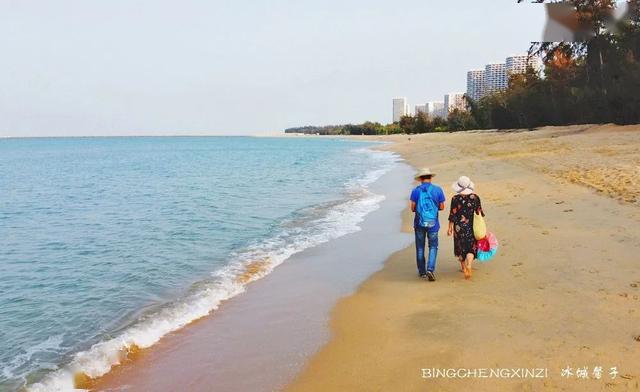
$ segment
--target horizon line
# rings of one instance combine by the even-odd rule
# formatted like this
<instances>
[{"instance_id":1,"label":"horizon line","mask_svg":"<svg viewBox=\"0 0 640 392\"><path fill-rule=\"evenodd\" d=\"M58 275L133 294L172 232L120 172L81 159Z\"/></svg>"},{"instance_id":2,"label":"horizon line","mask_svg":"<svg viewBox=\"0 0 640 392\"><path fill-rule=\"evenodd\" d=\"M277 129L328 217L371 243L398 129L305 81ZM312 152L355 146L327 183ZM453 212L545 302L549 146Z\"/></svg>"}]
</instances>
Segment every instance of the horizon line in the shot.
<instances>
[{"instance_id":1,"label":"horizon line","mask_svg":"<svg viewBox=\"0 0 640 392\"><path fill-rule=\"evenodd\" d=\"M111 135L44 135L12 136L14 135L6 136L0 135L0 140L5 139L34 139L57 138L107 138L130 137L140 138L147 137L256 137L283 134L286 132L282 131L270 131L241 134L133 134Z\"/></svg>"}]
</instances>

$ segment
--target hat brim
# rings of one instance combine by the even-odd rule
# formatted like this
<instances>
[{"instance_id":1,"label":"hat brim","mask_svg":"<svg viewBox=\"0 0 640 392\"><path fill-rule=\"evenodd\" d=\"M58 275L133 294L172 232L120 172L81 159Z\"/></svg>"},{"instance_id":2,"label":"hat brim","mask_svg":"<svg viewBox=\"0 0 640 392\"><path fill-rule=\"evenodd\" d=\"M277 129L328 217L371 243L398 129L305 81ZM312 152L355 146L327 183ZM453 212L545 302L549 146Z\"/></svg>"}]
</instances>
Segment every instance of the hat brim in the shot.
<instances>
[{"instance_id":1,"label":"hat brim","mask_svg":"<svg viewBox=\"0 0 640 392\"><path fill-rule=\"evenodd\" d=\"M420 174L415 176L414 178L415 180L419 180L423 177L428 177L426 176L434 177L437 175L433 173L428 174L424 173L426 174Z\"/></svg>"}]
</instances>

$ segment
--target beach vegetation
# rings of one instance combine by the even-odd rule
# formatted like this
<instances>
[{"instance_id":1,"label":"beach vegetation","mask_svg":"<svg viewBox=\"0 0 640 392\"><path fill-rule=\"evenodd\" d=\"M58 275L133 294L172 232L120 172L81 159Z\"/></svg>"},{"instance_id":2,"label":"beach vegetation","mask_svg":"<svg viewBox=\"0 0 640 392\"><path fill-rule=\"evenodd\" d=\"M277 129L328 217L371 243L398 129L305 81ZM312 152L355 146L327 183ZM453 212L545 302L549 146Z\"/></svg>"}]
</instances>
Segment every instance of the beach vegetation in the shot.
<instances>
[{"instance_id":1,"label":"beach vegetation","mask_svg":"<svg viewBox=\"0 0 640 392\"><path fill-rule=\"evenodd\" d=\"M532 44L528 55L540 57L544 66L542 75L530 68L524 73L510 77L508 89L485 97L476 102L467 98L470 110L480 128L532 128L549 125L566 125L592 123L640 124L640 21L640 0L629 1L629 13L612 27L612 16L616 1L575 0L569 2L574 5L581 23L594 33L590 39L573 42L540 42Z\"/></svg>"}]
</instances>

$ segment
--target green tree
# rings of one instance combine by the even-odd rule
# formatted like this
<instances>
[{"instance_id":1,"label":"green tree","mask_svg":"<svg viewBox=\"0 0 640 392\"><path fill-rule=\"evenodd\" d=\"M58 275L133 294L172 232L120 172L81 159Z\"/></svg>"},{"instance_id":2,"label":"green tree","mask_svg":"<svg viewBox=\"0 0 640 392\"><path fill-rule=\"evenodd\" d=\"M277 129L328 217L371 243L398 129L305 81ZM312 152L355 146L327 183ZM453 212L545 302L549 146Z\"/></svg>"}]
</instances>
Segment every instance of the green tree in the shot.
<instances>
[{"instance_id":1,"label":"green tree","mask_svg":"<svg viewBox=\"0 0 640 392\"><path fill-rule=\"evenodd\" d=\"M406 116L402 116L398 124L405 134L412 134L416 133L415 130L415 119L413 116L405 115Z\"/></svg>"},{"instance_id":2,"label":"green tree","mask_svg":"<svg viewBox=\"0 0 640 392\"><path fill-rule=\"evenodd\" d=\"M384 126L383 130L383 134L399 134L403 133L403 131L401 127L400 127L398 123L392 123Z\"/></svg>"},{"instance_id":3,"label":"green tree","mask_svg":"<svg viewBox=\"0 0 640 392\"><path fill-rule=\"evenodd\" d=\"M447 120L441 117L435 117L432 121L432 125L434 133L435 132L440 132L447 131L448 127Z\"/></svg>"},{"instance_id":4,"label":"green tree","mask_svg":"<svg viewBox=\"0 0 640 392\"><path fill-rule=\"evenodd\" d=\"M415 114L413 128L414 133L424 133L431 132L433 129L431 122L427 114L423 112L419 112Z\"/></svg>"},{"instance_id":5,"label":"green tree","mask_svg":"<svg viewBox=\"0 0 640 392\"><path fill-rule=\"evenodd\" d=\"M451 131L461 131L466 130L477 129L477 124L474 118L470 112L463 110L455 109L453 112L449 113L447 120L448 130Z\"/></svg>"}]
</instances>

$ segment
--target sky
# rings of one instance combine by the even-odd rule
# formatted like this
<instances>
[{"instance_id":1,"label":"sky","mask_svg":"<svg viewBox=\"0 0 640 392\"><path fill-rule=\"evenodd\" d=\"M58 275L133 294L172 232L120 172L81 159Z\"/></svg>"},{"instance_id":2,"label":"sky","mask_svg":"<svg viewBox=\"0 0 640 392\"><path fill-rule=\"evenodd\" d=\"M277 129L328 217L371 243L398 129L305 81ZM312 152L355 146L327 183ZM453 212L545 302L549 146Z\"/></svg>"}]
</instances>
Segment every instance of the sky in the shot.
<instances>
[{"instance_id":1,"label":"sky","mask_svg":"<svg viewBox=\"0 0 640 392\"><path fill-rule=\"evenodd\" d=\"M545 14L542 4L517 4L515 0L402 1L356 0L253 0L249 1L187 0L173 1L153 0L0 0L0 136L59 136L249 134L280 131L293 126L356 123L367 121L391 122L393 96L406 96L411 106L433 100L442 100L445 93L466 90L466 70L483 68L486 63L503 61L507 55L525 53L531 41L540 40Z\"/></svg>"}]
</instances>

